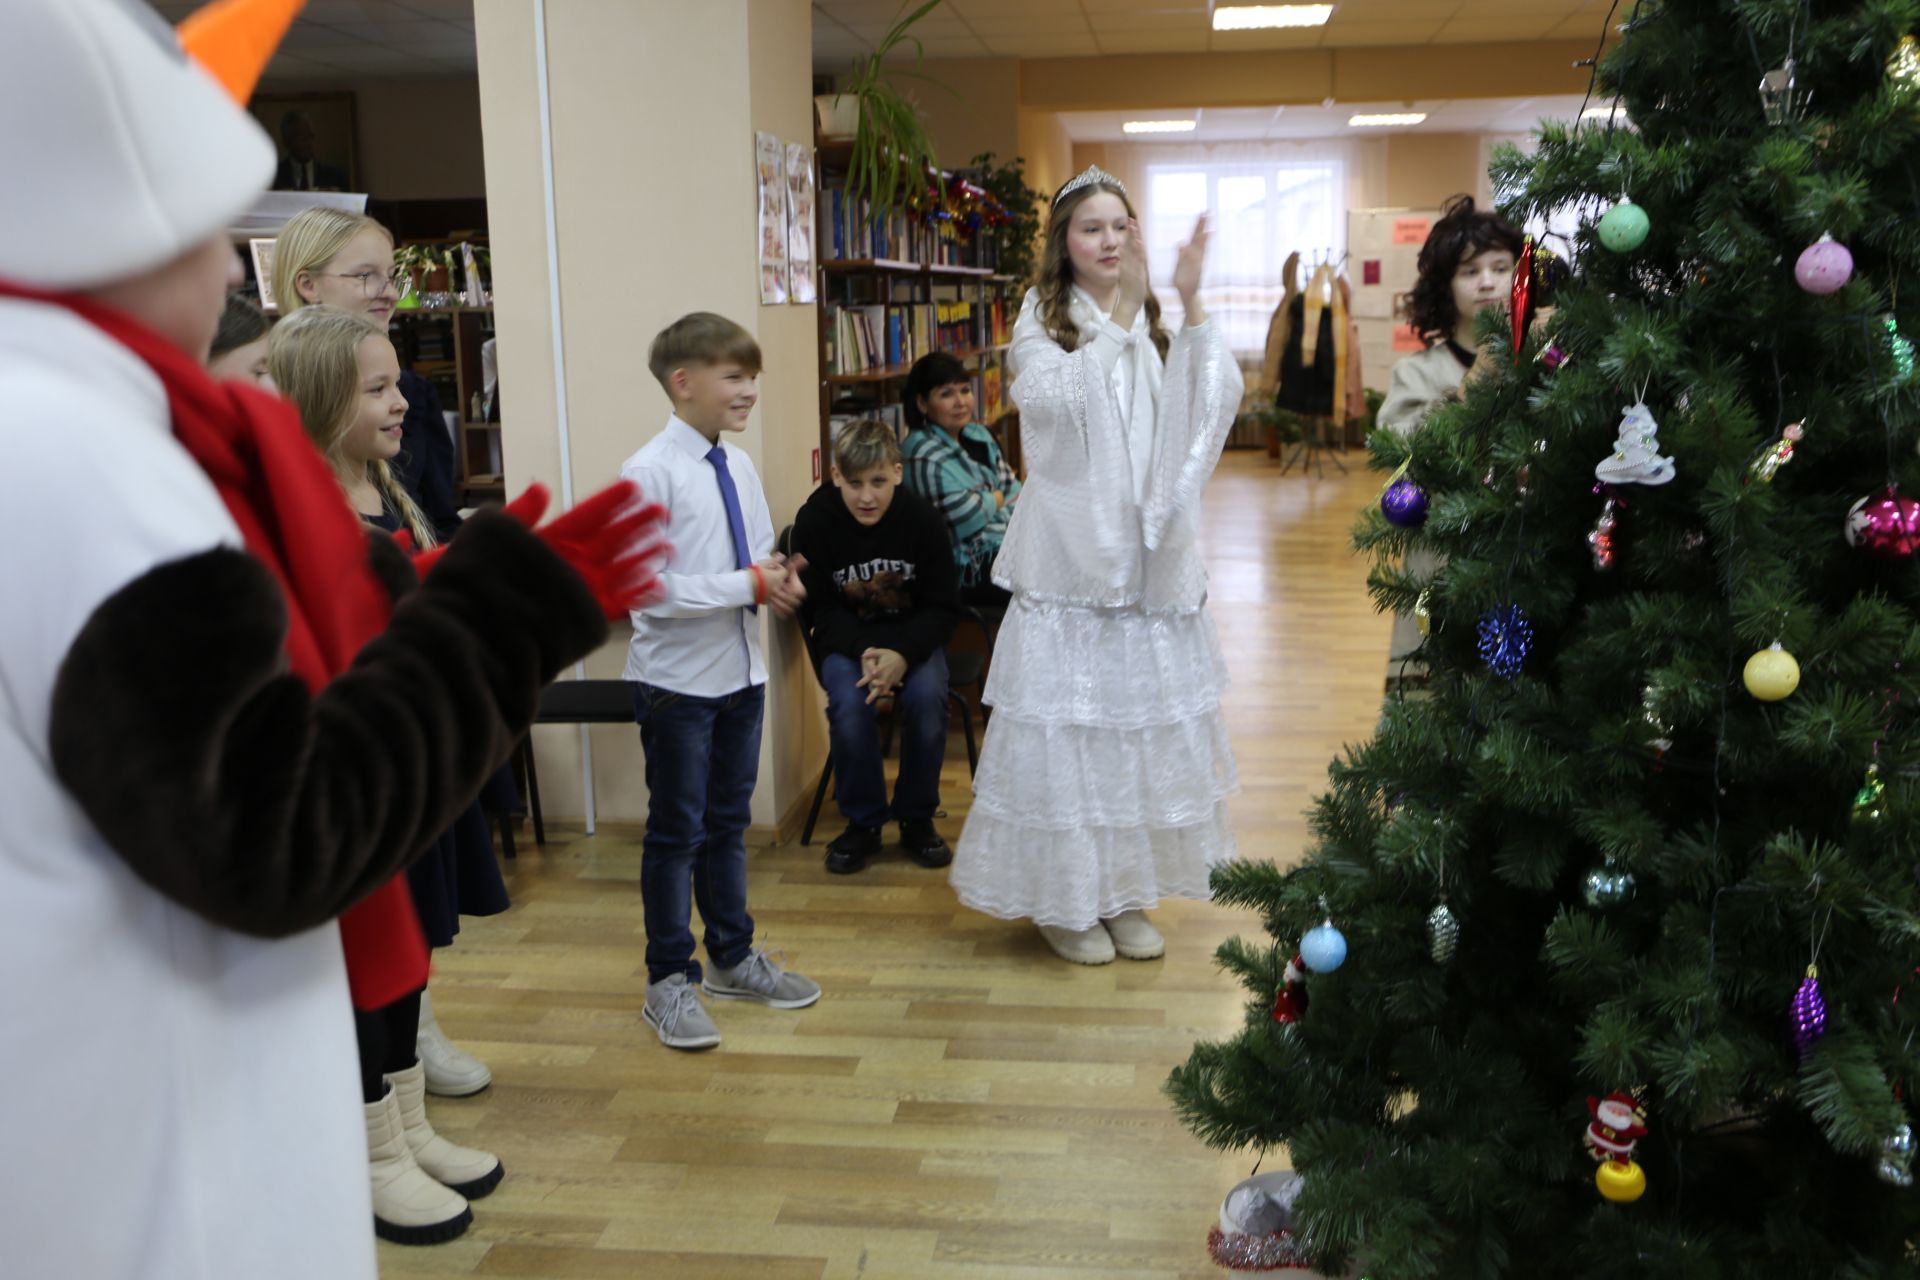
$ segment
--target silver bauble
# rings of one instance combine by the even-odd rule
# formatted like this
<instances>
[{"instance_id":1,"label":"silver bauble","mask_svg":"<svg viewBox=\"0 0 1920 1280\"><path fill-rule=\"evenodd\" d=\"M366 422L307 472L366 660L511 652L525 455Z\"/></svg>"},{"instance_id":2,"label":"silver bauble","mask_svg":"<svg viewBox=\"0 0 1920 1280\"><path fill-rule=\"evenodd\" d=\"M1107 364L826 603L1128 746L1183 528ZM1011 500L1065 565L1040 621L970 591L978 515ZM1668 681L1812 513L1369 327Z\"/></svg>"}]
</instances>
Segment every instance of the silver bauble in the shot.
<instances>
[{"instance_id":1,"label":"silver bauble","mask_svg":"<svg viewBox=\"0 0 1920 1280\"><path fill-rule=\"evenodd\" d=\"M1634 876L1629 872L1619 869L1609 860L1587 874L1584 885L1585 902L1591 907L1602 909L1618 906L1632 900L1636 886Z\"/></svg>"},{"instance_id":2,"label":"silver bauble","mask_svg":"<svg viewBox=\"0 0 1920 1280\"><path fill-rule=\"evenodd\" d=\"M1914 1185L1914 1176L1911 1170L1914 1153L1914 1136L1910 1126L1901 1122L1882 1143L1883 1157L1875 1171L1881 1180L1895 1186L1904 1188Z\"/></svg>"},{"instance_id":3,"label":"silver bauble","mask_svg":"<svg viewBox=\"0 0 1920 1280\"><path fill-rule=\"evenodd\" d=\"M1445 902L1440 902L1427 917L1427 927L1432 959L1436 964L1445 965L1451 961L1457 949L1460 928L1457 920Z\"/></svg>"}]
</instances>

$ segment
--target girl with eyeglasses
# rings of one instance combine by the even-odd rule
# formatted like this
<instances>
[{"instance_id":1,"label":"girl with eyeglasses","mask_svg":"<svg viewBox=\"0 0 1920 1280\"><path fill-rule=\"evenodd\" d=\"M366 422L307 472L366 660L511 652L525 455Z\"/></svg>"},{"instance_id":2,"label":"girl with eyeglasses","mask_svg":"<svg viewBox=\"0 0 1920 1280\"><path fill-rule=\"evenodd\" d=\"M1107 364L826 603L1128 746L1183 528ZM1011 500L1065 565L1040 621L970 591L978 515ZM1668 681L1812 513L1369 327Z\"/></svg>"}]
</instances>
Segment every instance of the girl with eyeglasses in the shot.
<instances>
[{"instance_id":1,"label":"girl with eyeglasses","mask_svg":"<svg viewBox=\"0 0 1920 1280\"><path fill-rule=\"evenodd\" d=\"M385 227L371 218L330 208L310 208L285 224L275 243L272 270L272 294L283 316L311 304L325 304L368 317L383 328L389 326L400 296L401 273L394 266L394 240ZM428 518L439 541L449 540L461 524L454 492L454 453L439 399L428 379L409 370L401 374L401 389L408 403L400 453L393 466L401 483Z\"/></svg>"}]
</instances>

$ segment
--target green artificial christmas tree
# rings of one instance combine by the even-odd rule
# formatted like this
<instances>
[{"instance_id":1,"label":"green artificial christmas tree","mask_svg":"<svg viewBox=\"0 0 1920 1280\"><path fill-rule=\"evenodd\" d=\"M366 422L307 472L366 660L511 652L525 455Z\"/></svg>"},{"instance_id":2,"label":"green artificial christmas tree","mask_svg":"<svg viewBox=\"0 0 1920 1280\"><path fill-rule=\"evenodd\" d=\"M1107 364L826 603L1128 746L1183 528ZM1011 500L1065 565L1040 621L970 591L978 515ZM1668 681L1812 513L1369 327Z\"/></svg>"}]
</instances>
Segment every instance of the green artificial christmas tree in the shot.
<instances>
[{"instance_id":1,"label":"green artificial christmas tree","mask_svg":"<svg viewBox=\"0 0 1920 1280\"><path fill-rule=\"evenodd\" d=\"M1357 1261L1371 1277L1908 1278L1920 1273L1920 1201L1910 1149L1920 1107L1920 752L1911 733L1920 699L1920 405L1910 334L1920 334L1920 75L1912 44L1920 0L1627 0L1596 74L1596 100L1623 106L1623 121L1543 128L1536 155L1502 154L1494 174L1513 222L1579 210L1568 276L1515 346L1508 316L1482 318L1492 366L1408 439L1375 433L1374 462L1405 474L1357 533L1380 605L1429 617L1426 694L1390 701L1374 739L1337 759L1312 818L1317 842L1294 870L1241 862L1216 872L1218 897L1259 911L1269 938L1228 942L1218 959L1253 992L1246 1029L1226 1043L1200 1045L1168 1086L1186 1121L1210 1145L1285 1153L1304 1180L1294 1220L1324 1270ZM1399 567L1415 546L1441 558L1424 577ZM1544 286L1541 262L1517 283Z\"/></svg>"}]
</instances>

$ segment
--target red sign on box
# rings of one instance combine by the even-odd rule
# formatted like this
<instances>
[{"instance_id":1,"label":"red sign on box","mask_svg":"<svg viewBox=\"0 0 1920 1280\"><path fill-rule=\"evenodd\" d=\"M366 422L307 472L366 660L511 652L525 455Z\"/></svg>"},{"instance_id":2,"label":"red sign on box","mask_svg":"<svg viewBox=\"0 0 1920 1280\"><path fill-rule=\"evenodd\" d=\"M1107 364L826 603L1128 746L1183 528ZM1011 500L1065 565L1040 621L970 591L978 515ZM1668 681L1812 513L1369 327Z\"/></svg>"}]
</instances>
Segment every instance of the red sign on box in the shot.
<instances>
[{"instance_id":1,"label":"red sign on box","mask_svg":"<svg viewBox=\"0 0 1920 1280\"><path fill-rule=\"evenodd\" d=\"M1396 245L1422 245L1427 238L1431 228L1430 220L1423 218L1395 218L1392 225L1392 242Z\"/></svg>"},{"instance_id":2,"label":"red sign on box","mask_svg":"<svg viewBox=\"0 0 1920 1280\"><path fill-rule=\"evenodd\" d=\"M1419 352L1426 349L1426 345L1411 324L1396 326L1393 331L1392 349L1396 351L1409 352Z\"/></svg>"},{"instance_id":3,"label":"red sign on box","mask_svg":"<svg viewBox=\"0 0 1920 1280\"><path fill-rule=\"evenodd\" d=\"M1362 266L1363 285L1371 286L1380 284L1382 279L1382 264L1380 260L1370 259L1363 261Z\"/></svg>"}]
</instances>

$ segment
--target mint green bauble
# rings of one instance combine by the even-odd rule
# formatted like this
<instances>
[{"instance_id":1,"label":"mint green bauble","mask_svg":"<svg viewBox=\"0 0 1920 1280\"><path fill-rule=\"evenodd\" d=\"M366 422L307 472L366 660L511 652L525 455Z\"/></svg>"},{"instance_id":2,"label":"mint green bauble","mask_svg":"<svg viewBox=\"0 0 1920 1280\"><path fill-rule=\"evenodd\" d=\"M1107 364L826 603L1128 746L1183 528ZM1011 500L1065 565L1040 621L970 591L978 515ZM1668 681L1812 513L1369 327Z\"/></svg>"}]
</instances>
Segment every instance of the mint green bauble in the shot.
<instances>
[{"instance_id":1,"label":"mint green bauble","mask_svg":"<svg viewBox=\"0 0 1920 1280\"><path fill-rule=\"evenodd\" d=\"M1642 245L1649 234L1650 222L1647 214L1642 208L1625 197L1601 219L1598 226L1599 238L1604 246L1614 252L1625 253L1633 251Z\"/></svg>"}]
</instances>

